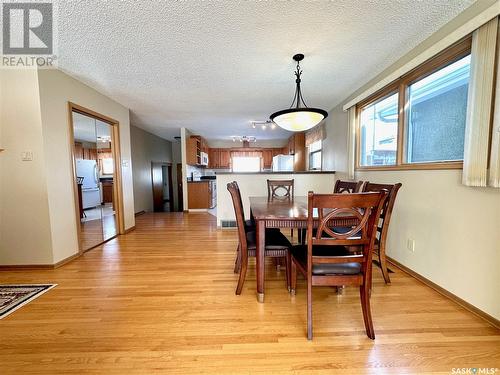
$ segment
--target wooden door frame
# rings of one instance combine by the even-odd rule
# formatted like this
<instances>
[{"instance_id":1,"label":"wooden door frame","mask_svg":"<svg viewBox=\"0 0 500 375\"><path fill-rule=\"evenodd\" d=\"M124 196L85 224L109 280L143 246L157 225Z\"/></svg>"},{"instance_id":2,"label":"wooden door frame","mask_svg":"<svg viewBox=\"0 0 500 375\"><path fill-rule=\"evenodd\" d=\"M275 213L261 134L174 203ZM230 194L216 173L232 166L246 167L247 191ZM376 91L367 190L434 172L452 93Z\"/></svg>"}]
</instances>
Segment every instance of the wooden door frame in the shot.
<instances>
[{"instance_id":1,"label":"wooden door frame","mask_svg":"<svg viewBox=\"0 0 500 375\"><path fill-rule=\"evenodd\" d=\"M78 200L78 193L75 150L74 130L73 117L73 112L97 119L111 125L112 131L111 151L113 156L114 162L113 191L113 199L116 200L115 205L115 222L117 226L117 235L125 234L124 220L122 179L121 166L120 140L119 127L119 121L107 116L101 114L90 109L68 101L68 108L69 138L71 154L71 163L72 167L74 200L76 216L76 225L78 241L79 254L91 249L82 249L81 230L81 221ZM114 236L92 247L93 248L115 237Z\"/></svg>"},{"instance_id":2,"label":"wooden door frame","mask_svg":"<svg viewBox=\"0 0 500 375\"><path fill-rule=\"evenodd\" d=\"M170 162L156 161L152 161L151 164L151 176L153 200L153 210L155 213L154 208L154 194L153 171L153 165L158 165L162 167L164 166L167 167L167 174L169 194L169 206L170 212L174 212L173 189L172 163Z\"/></svg>"}]
</instances>

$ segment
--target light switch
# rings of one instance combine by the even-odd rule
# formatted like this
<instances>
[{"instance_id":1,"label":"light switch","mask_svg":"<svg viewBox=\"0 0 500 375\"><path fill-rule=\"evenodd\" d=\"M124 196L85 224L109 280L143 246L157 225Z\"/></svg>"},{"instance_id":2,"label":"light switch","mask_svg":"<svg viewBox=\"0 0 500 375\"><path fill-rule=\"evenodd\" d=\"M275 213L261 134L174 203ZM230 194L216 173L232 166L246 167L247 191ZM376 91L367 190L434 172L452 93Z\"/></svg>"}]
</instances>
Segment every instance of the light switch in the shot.
<instances>
[{"instance_id":1,"label":"light switch","mask_svg":"<svg viewBox=\"0 0 500 375\"><path fill-rule=\"evenodd\" d=\"M128 167L129 165L129 161L125 159L123 160L122 161L122 166L124 167Z\"/></svg>"},{"instance_id":2,"label":"light switch","mask_svg":"<svg viewBox=\"0 0 500 375\"><path fill-rule=\"evenodd\" d=\"M33 152L29 151L26 151L21 153L21 160L24 161L32 161L33 159Z\"/></svg>"}]
</instances>

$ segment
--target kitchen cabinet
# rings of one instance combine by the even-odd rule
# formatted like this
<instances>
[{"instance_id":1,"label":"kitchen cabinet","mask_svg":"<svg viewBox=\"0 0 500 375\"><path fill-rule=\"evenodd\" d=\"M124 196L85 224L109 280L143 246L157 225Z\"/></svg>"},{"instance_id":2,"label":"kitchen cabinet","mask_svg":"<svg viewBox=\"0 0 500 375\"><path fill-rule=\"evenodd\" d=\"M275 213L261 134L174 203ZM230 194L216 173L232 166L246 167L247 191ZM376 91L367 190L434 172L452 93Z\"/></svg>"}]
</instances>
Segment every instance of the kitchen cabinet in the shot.
<instances>
[{"instance_id":1,"label":"kitchen cabinet","mask_svg":"<svg viewBox=\"0 0 500 375\"><path fill-rule=\"evenodd\" d=\"M266 169L270 169L272 166L273 150L271 149L263 149L262 152L263 168Z\"/></svg>"},{"instance_id":2,"label":"kitchen cabinet","mask_svg":"<svg viewBox=\"0 0 500 375\"><path fill-rule=\"evenodd\" d=\"M81 143L77 142L75 142L74 147L74 153L75 159L79 160L80 159L84 159L83 145Z\"/></svg>"},{"instance_id":3,"label":"kitchen cabinet","mask_svg":"<svg viewBox=\"0 0 500 375\"><path fill-rule=\"evenodd\" d=\"M216 184L215 180L205 180L201 181L188 181L188 209L205 209L214 208L216 205Z\"/></svg>"},{"instance_id":4,"label":"kitchen cabinet","mask_svg":"<svg viewBox=\"0 0 500 375\"><path fill-rule=\"evenodd\" d=\"M103 203L113 203L113 181L111 180L109 181L103 181L102 184L103 199Z\"/></svg>"},{"instance_id":5,"label":"kitchen cabinet","mask_svg":"<svg viewBox=\"0 0 500 375\"><path fill-rule=\"evenodd\" d=\"M187 164L192 165L202 165L202 159L201 154L202 152L207 153L208 149L208 145L205 139L200 136L191 136L187 139L186 146L186 156Z\"/></svg>"},{"instance_id":6,"label":"kitchen cabinet","mask_svg":"<svg viewBox=\"0 0 500 375\"><path fill-rule=\"evenodd\" d=\"M306 160L305 132L299 132L301 133L296 133L289 138L287 146L285 146L285 151L288 151L284 154L294 155L294 171L306 171L305 159Z\"/></svg>"},{"instance_id":7,"label":"kitchen cabinet","mask_svg":"<svg viewBox=\"0 0 500 375\"><path fill-rule=\"evenodd\" d=\"M219 168L224 169L229 169L231 166L231 161L230 150L228 149L219 149Z\"/></svg>"},{"instance_id":8,"label":"kitchen cabinet","mask_svg":"<svg viewBox=\"0 0 500 375\"><path fill-rule=\"evenodd\" d=\"M97 160L97 149L93 148L88 148L84 147L82 143L78 142L75 142L74 147L74 149L75 159L80 160Z\"/></svg>"},{"instance_id":9,"label":"kitchen cabinet","mask_svg":"<svg viewBox=\"0 0 500 375\"><path fill-rule=\"evenodd\" d=\"M211 148L208 150L209 160L208 168L214 169L218 169L219 168L220 160L220 149L216 148Z\"/></svg>"}]
</instances>

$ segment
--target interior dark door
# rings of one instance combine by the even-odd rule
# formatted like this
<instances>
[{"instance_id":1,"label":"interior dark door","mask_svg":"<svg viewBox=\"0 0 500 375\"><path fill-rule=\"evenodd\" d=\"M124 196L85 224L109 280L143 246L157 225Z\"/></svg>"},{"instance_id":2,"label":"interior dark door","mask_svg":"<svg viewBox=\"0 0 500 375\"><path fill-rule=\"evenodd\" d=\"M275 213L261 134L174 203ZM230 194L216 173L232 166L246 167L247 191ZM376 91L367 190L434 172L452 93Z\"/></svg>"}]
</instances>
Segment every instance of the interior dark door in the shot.
<instances>
[{"instance_id":1,"label":"interior dark door","mask_svg":"<svg viewBox=\"0 0 500 375\"><path fill-rule=\"evenodd\" d=\"M183 211L183 187L182 168L182 164L178 163L176 166L177 172L177 193L178 197L177 202L178 202L178 206L177 210L181 212Z\"/></svg>"},{"instance_id":2,"label":"interior dark door","mask_svg":"<svg viewBox=\"0 0 500 375\"><path fill-rule=\"evenodd\" d=\"M163 207L164 203L163 198L163 180L162 163L154 163L153 161L151 169L152 179L153 200L153 204L154 212L163 212Z\"/></svg>"}]
</instances>

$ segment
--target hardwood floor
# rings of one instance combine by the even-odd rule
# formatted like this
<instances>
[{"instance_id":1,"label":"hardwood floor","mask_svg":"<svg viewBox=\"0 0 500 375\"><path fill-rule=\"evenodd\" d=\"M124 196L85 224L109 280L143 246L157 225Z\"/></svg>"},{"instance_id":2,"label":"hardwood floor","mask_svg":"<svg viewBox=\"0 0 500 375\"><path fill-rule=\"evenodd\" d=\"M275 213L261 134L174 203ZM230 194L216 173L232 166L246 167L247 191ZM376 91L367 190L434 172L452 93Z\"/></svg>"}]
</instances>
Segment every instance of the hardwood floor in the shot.
<instances>
[{"instance_id":1,"label":"hardwood floor","mask_svg":"<svg viewBox=\"0 0 500 375\"><path fill-rule=\"evenodd\" d=\"M397 269L391 276L392 286L385 285L379 269L374 268L374 287L371 300L376 337L375 342L367 338L364 329L358 291L348 287L340 297L330 288L314 288L314 342L306 339L305 285L300 278L295 298L286 292L284 270L277 272L269 263L266 275L266 303L260 304L256 302L254 263L252 259L242 296L234 295L237 279L233 271L237 232L216 229L215 218L208 214L159 213L137 216L137 230L86 253L78 259L55 270L0 271L0 283L59 283L57 287L0 321L0 374L182 374L272 374L277 373L312 374L353 374L452 373L452 368L500 368L500 331Z\"/></svg>"}]
</instances>

